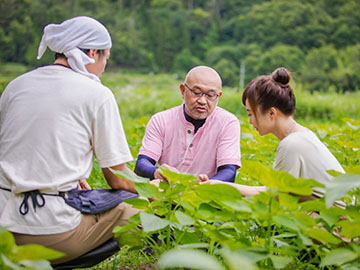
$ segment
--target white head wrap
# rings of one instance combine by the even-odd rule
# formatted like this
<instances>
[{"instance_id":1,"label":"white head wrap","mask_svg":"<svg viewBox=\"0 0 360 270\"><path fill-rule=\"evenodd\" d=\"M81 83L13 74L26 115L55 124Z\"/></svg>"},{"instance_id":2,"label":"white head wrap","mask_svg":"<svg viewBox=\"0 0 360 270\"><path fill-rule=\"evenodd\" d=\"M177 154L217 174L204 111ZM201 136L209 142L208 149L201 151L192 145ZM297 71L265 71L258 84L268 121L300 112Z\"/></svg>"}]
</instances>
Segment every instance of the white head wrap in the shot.
<instances>
[{"instance_id":1,"label":"white head wrap","mask_svg":"<svg viewBox=\"0 0 360 270\"><path fill-rule=\"evenodd\" d=\"M48 24L44 29L42 39L39 46L37 59L40 59L48 46L54 52L62 53L67 57L70 67L75 71L85 75L97 81L101 80L94 74L89 73L86 68L85 65L96 62L95 60L89 57L79 49L93 49L102 50L111 48L112 44L110 35L107 29L98 21L92 18L84 16L80 16L65 21L60 24Z\"/></svg>"}]
</instances>

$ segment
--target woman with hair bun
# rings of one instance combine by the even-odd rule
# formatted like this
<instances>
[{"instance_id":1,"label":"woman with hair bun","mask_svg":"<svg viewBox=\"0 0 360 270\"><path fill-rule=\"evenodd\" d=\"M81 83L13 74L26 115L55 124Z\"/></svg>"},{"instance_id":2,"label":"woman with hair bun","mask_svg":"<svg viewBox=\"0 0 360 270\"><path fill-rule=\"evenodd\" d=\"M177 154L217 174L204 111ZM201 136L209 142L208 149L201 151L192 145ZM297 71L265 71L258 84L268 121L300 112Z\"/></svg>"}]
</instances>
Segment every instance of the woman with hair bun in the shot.
<instances>
[{"instance_id":1,"label":"woman with hair bun","mask_svg":"<svg viewBox=\"0 0 360 270\"><path fill-rule=\"evenodd\" d=\"M339 162L328 149L319 139L314 132L296 122L293 117L295 112L295 97L292 88L289 84L291 78L290 73L287 69L280 67L275 70L271 75L266 75L255 78L246 86L242 96L242 102L248 112L249 122L258 132L262 136L271 133L275 135L280 141L278 146L274 165L274 169L285 171L297 178L313 179L325 185L334 178L327 171L332 170L345 173ZM251 187L234 184L242 193L244 196L257 194L266 187ZM324 193L324 189L320 188L313 188L313 198L322 197ZM209 180L214 184L216 180Z\"/></svg>"},{"instance_id":2,"label":"woman with hair bun","mask_svg":"<svg viewBox=\"0 0 360 270\"><path fill-rule=\"evenodd\" d=\"M345 173L342 167L338 161L325 145L321 142L314 132L296 122L293 117L295 112L295 97L292 88L289 84L291 78L290 73L287 69L282 67L277 69L270 75L262 76L254 79L246 86L242 98L242 102L248 113L249 121L259 133L261 136L271 133L275 135L280 141L278 146L274 165L274 169L285 171L297 178L313 179L325 185L334 178L327 171L332 170ZM322 197L325 191L320 188L313 188L313 196L318 197Z\"/></svg>"}]
</instances>

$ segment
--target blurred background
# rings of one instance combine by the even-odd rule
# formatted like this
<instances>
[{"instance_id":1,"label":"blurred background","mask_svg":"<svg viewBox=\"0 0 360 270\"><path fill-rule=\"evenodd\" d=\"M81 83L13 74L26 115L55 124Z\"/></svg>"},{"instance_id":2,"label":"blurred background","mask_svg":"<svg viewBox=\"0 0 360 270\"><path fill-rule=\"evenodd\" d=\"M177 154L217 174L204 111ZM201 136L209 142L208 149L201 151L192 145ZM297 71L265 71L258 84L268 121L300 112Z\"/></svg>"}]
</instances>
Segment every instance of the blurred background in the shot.
<instances>
[{"instance_id":1,"label":"blurred background","mask_svg":"<svg viewBox=\"0 0 360 270\"><path fill-rule=\"evenodd\" d=\"M59 23L74 16L85 15L93 17L102 22L109 30L113 40L112 54L109 65L110 70L115 68L147 74L170 73L175 77L181 78L192 67L200 64L213 66L221 75L225 85L232 88L241 89L255 76L271 73L277 66L284 66L293 72L294 78L310 91L341 92L358 90L360 85L360 0L354 0L216 0L21 0L0 0L0 63L18 63L29 68L53 62L54 54L48 50L41 61L35 60L44 25L51 23Z\"/></svg>"}]
</instances>

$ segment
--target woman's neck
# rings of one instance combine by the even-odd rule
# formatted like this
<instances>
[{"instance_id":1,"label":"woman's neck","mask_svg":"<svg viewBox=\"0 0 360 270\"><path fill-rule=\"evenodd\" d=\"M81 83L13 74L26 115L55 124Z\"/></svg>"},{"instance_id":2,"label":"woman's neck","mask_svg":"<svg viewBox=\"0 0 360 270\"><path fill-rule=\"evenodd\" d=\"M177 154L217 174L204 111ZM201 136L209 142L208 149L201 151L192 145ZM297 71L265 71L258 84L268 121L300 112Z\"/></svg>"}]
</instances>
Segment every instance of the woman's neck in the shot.
<instances>
[{"instance_id":1,"label":"woman's neck","mask_svg":"<svg viewBox=\"0 0 360 270\"><path fill-rule=\"evenodd\" d=\"M306 128L299 124L294 120L292 116L285 116L287 117L282 117L278 119L278 122L277 127L273 133L275 136L279 138L279 140L282 140L290 134L293 133L306 130Z\"/></svg>"}]
</instances>

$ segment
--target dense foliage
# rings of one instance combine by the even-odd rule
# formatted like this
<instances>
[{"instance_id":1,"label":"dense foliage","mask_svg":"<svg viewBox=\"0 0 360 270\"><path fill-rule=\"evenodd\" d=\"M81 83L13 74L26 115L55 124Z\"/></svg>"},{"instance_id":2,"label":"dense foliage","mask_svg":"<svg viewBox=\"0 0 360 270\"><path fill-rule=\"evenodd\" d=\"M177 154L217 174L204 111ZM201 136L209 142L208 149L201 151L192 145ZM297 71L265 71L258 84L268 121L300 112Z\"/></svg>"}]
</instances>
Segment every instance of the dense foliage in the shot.
<instances>
[{"instance_id":1,"label":"dense foliage","mask_svg":"<svg viewBox=\"0 0 360 270\"><path fill-rule=\"evenodd\" d=\"M44 0L1 0L0 5L0 62L19 62L32 66L52 62L53 54L48 52L40 62L36 60L37 47L41 38L42 28L49 23L58 23L73 16L88 15L98 19L108 27L113 39L111 65L146 72L174 72L182 74L194 65L203 64L212 66L219 71L227 86L242 88L243 84L240 74L241 67L245 74L245 83L255 76L271 72L275 67L284 66L292 70L297 78L305 84L305 88L313 90L352 91L360 87L360 2L356 0L276 0L271 1L265 0L248 1L244 0L117 0L105 0L101 1L87 0L68 0L64 1Z\"/></svg>"}]
</instances>

